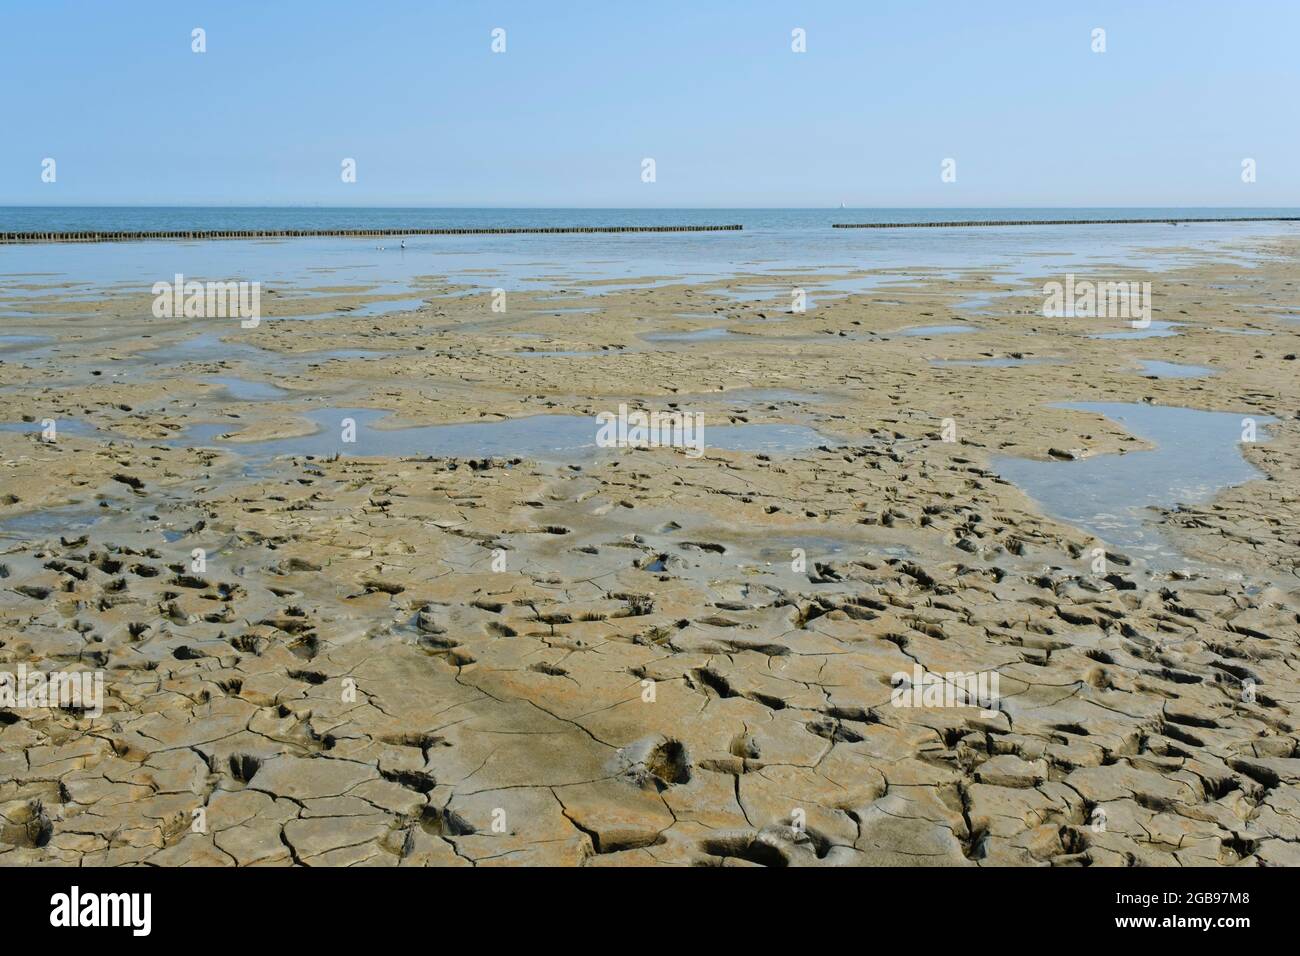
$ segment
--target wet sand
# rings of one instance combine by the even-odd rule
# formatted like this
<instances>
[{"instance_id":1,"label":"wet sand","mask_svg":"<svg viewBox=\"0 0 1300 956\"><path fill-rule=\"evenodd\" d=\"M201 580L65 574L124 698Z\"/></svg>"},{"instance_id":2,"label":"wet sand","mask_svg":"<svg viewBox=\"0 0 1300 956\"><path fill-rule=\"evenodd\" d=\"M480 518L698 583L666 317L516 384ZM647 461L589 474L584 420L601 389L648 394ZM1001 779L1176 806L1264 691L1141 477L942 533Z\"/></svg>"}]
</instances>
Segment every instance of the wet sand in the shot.
<instances>
[{"instance_id":1,"label":"wet sand","mask_svg":"<svg viewBox=\"0 0 1300 956\"><path fill-rule=\"evenodd\" d=\"M919 275L837 295L826 274L738 275L724 281L566 282L565 291L509 292L506 312L492 311L492 296L431 274L410 290L276 287L255 330L230 319L157 320L138 289L59 295L37 279L7 282L0 360L0 644L1 667L105 671L105 713L0 711L0 863L211 865L1211 865L1300 864L1300 760L1295 711L1300 697L1300 323L1300 239L1251 240L1252 267L1224 255L1152 275L1155 335L1134 337L1126 319L1043 318L1041 287L987 274ZM1118 546L1012 482L997 463L1022 459L1073 475L1117 514L1132 505L1123 488L1181 469L1171 450L1236 484L1197 490L1170 480L1171 499L1116 518L1162 542L1152 553ZM706 450L586 448L576 424L625 403L702 412ZM997 672L995 707L894 706L893 676ZM1151 441L1085 403L1220 412ZM791 313L792 287L809 288L814 309ZM339 441L346 417L358 423L358 443ZM1257 442L1240 442L1244 418L1258 422ZM844 272L849 287L880 276Z\"/></svg>"}]
</instances>

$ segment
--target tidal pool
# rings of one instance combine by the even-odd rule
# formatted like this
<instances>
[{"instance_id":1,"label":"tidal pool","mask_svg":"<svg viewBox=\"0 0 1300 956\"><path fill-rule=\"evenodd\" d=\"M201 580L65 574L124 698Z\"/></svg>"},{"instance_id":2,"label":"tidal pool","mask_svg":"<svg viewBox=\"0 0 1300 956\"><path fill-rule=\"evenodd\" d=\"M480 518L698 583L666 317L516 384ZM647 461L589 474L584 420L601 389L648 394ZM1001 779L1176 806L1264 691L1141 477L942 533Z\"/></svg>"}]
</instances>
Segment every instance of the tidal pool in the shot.
<instances>
[{"instance_id":1,"label":"tidal pool","mask_svg":"<svg viewBox=\"0 0 1300 956\"><path fill-rule=\"evenodd\" d=\"M272 384L233 376L220 376L207 379L211 383L220 385L231 398L240 401L270 401L290 397L292 393Z\"/></svg>"},{"instance_id":2,"label":"tidal pool","mask_svg":"<svg viewBox=\"0 0 1300 956\"><path fill-rule=\"evenodd\" d=\"M674 401L679 405L713 400L730 404L749 405L771 403L779 403L826 402L829 396L821 393L793 389L752 387L754 388L739 388L715 392L685 393L657 400Z\"/></svg>"},{"instance_id":3,"label":"tidal pool","mask_svg":"<svg viewBox=\"0 0 1300 956\"><path fill-rule=\"evenodd\" d=\"M647 333L642 336L646 341L671 343L676 342L686 343L704 341L714 341L730 337L735 334L729 329L718 327L686 332L669 332Z\"/></svg>"},{"instance_id":4,"label":"tidal pool","mask_svg":"<svg viewBox=\"0 0 1300 956\"><path fill-rule=\"evenodd\" d=\"M274 358L275 353L244 343L223 340L220 333L210 332L200 334L190 339L135 353L134 357L145 358L158 365L171 365L189 362L213 362L225 360L250 359L258 360Z\"/></svg>"},{"instance_id":5,"label":"tidal pool","mask_svg":"<svg viewBox=\"0 0 1300 956\"><path fill-rule=\"evenodd\" d=\"M1042 364L1056 364L1059 360L1047 358L1019 358L1001 357L997 358L958 360L931 360L930 365L937 367L985 367L996 368L1015 367Z\"/></svg>"},{"instance_id":6,"label":"tidal pool","mask_svg":"<svg viewBox=\"0 0 1300 956\"><path fill-rule=\"evenodd\" d=\"M17 351L27 347L40 345L53 341L53 336L37 335L5 334L0 336L0 350L7 351Z\"/></svg>"},{"instance_id":7,"label":"tidal pool","mask_svg":"<svg viewBox=\"0 0 1300 956\"><path fill-rule=\"evenodd\" d=\"M956 307L959 311L971 313L989 314L995 312L995 305L998 300L1018 295L1027 295L1032 293L1028 290L1014 289L965 294Z\"/></svg>"},{"instance_id":8,"label":"tidal pool","mask_svg":"<svg viewBox=\"0 0 1300 956\"><path fill-rule=\"evenodd\" d=\"M763 286L743 287L738 289L722 288L716 288L708 290L710 294L739 303L754 302L765 302L780 296L790 298L792 290L795 286Z\"/></svg>"},{"instance_id":9,"label":"tidal pool","mask_svg":"<svg viewBox=\"0 0 1300 956\"><path fill-rule=\"evenodd\" d=\"M102 433L94 426L80 419L50 415L32 422L19 421L15 422L0 422L0 431L39 433L44 429L43 421L47 417L54 421L56 443L59 435L68 435L82 437L101 435L105 437L115 437L106 433Z\"/></svg>"},{"instance_id":10,"label":"tidal pool","mask_svg":"<svg viewBox=\"0 0 1300 956\"><path fill-rule=\"evenodd\" d=\"M594 416L542 415L493 421L398 428L378 427L391 413L382 409L354 408L325 408L302 414L319 428L311 435L253 442L215 441L218 436L232 432L231 425L193 425L177 443L182 445L213 444L244 456L266 458L285 455L406 457L413 456L470 458L517 457L564 463L589 458L603 450L596 447L597 423ZM836 443L804 425L758 424L708 426L703 427L703 448L764 453L783 453ZM344 419L355 421L355 442L343 442Z\"/></svg>"},{"instance_id":11,"label":"tidal pool","mask_svg":"<svg viewBox=\"0 0 1300 956\"><path fill-rule=\"evenodd\" d=\"M1143 360L1139 362L1143 375L1161 378L1169 378L1173 379L1206 377L1215 374L1213 369L1203 366L1173 363L1157 360Z\"/></svg>"},{"instance_id":12,"label":"tidal pool","mask_svg":"<svg viewBox=\"0 0 1300 956\"><path fill-rule=\"evenodd\" d=\"M401 312L416 311L427 303L425 297L393 300L384 300L372 302L352 308L342 308L327 312L293 315L274 316L269 320L313 320L325 318L350 317L374 317Z\"/></svg>"},{"instance_id":13,"label":"tidal pool","mask_svg":"<svg viewBox=\"0 0 1300 956\"><path fill-rule=\"evenodd\" d=\"M1254 418L1258 440L1268 440L1262 426L1276 421L1270 417L1135 403L1106 403L1082 402L1051 406L1103 415L1156 446L1152 449L1069 461L1041 461L995 456L993 469L1034 498L1047 513L1093 533L1104 542L1162 567L1186 563L1153 523L1156 509L1207 502L1223 489L1257 479L1263 474L1243 458L1239 446L1243 433L1243 419Z\"/></svg>"},{"instance_id":14,"label":"tidal pool","mask_svg":"<svg viewBox=\"0 0 1300 956\"><path fill-rule=\"evenodd\" d=\"M527 358L587 357L616 355L620 354L625 350L589 350L585 351L577 350L526 350L510 353L512 357Z\"/></svg>"},{"instance_id":15,"label":"tidal pool","mask_svg":"<svg viewBox=\"0 0 1300 956\"><path fill-rule=\"evenodd\" d=\"M1180 334L1173 330L1182 324L1159 320L1151 320L1147 328L1089 334L1088 338L1111 340L1125 340L1166 337L1171 337Z\"/></svg>"},{"instance_id":16,"label":"tidal pool","mask_svg":"<svg viewBox=\"0 0 1300 956\"><path fill-rule=\"evenodd\" d=\"M396 354L395 350L383 349L332 349L299 353L284 358L301 360L311 364L318 364L336 359L341 360L382 358Z\"/></svg>"},{"instance_id":17,"label":"tidal pool","mask_svg":"<svg viewBox=\"0 0 1300 956\"><path fill-rule=\"evenodd\" d=\"M967 325L953 325L916 326L898 330L894 334L906 337L931 336L967 333L981 331L978 327Z\"/></svg>"},{"instance_id":18,"label":"tidal pool","mask_svg":"<svg viewBox=\"0 0 1300 956\"><path fill-rule=\"evenodd\" d=\"M177 365L189 362L211 362L240 360L258 362L274 366L295 362L320 363L334 359L352 359L391 355L394 350L380 349L331 349L292 353L282 353L241 342L223 340L220 333L208 332L183 341L135 353L133 359L146 359L154 365Z\"/></svg>"},{"instance_id":19,"label":"tidal pool","mask_svg":"<svg viewBox=\"0 0 1300 956\"><path fill-rule=\"evenodd\" d=\"M73 532L91 526L106 516L108 510L92 504L80 503L44 509L0 519L0 538L13 538L24 540L60 536L74 537Z\"/></svg>"}]
</instances>

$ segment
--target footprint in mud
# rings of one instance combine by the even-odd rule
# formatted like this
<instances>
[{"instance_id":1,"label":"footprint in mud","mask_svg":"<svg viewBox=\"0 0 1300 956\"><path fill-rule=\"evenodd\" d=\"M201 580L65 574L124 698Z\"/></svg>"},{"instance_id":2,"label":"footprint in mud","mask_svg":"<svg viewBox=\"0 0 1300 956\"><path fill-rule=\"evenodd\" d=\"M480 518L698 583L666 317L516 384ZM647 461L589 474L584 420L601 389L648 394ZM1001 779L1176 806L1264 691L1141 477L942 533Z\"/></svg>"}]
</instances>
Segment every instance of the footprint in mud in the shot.
<instances>
[{"instance_id":1,"label":"footprint in mud","mask_svg":"<svg viewBox=\"0 0 1300 956\"><path fill-rule=\"evenodd\" d=\"M425 807L421 814L420 825L429 834L442 837L471 835L477 833L477 829L459 814L449 808Z\"/></svg>"},{"instance_id":2,"label":"footprint in mud","mask_svg":"<svg viewBox=\"0 0 1300 956\"><path fill-rule=\"evenodd\" d=\"M656 741L644 741L626 748L620 755L626 766L623 772L624 778L640 787L662 791L674 786L689 783L692 775L692 762L687 748L681 741L670 738L663 738Z\"/></svg>"},{"instance_id":3,"label":"footprint in mud","mask_svg":"<svg viewBox=\"0 0 1300 956\"><path fill-rule=\"evenodd\" d=\"M228 760L230 775L241 784L249 784L262 766L263 761L258 757L247 754L231 754Z\"/></svg>"},{"instance_id":4,"label":"footprint in mud","mask_svg":"<svg viewBox=\"0 0 1300 956\"><path fill-rule=\"evenodd\" d=\"M386 780L422 794L427 794L433 791L437 786L437 782L433 775L424 771L406 770L386 770L380 767L380 775Z\"/></svg>"},{"instance_id":5,"label":"footprint in mud","mask_svg":"<svg viewBox=\"0 0 1300 956\"><path fill-rule=\"evenodd\" d=\"M0 842L14 846L28 848L41 848L48 844L53 834L53 824L45 811L41 801L35 800L0 812Z\"/></svg>"},{"instance_id":6,"label":"footprint in mud","mask_svg":"<svg viewBox=\"0 0 1300 956\"><path fill-rule=\"evenodd\" d=\"M545 662L540 662L529 665L528 669L534 672L557 677L563 677L567 676L569 672L564 668Z\"/></svg>"},{"instance_id":7,"label":"footprint in mud","mask_svg":"<svg viewBox=\"0 0 1300 956\"><path fill-rule=\"evenodd\" d=\"M723 545L711 542L683 541L678 545L685 549L709 553L720 554L725 554L727 549Z\"/></svg>"},{"instance_id":8,"label":"footprint in mud","mask_svg":"<svg viewBox=\"0 0 1300 956\"><path fill-rule=\"evenodd\" d=\"M430 733L411 732L402 734L382 736L378 739L383 743L393 746L411 747L419 749L425 761L428 762L430 751L436 747L449 747L453 745L443 737Z\"/></svg>"},{"instance_id":9,"label":"footprint in mud","mask_svg":"<svg viewBox=\"0 0 1300 956\"><path fill-rule=\"evenodd\" d=\"M833 845L824 835L810 828L785 824L772 824L758 831L744 831L710 837L700 844L701 851L712 860L737 859L766 867L783 868L798 865L812 865L827 859L832 853ZM846 848L840 846L839 850L842 854Z\"/></svg>"},{"instance_id":10,"label":"footprint in mud","mask_svg":"<svg viewBox=\"0 0 1300 956\"><path fill-rule=\"evenodd\" d=\"M289 670L286 675L292 679L304 682L313 685L320 685L325 683L329 679L327 675L323 673L315 671L299 670Z\"/></svg>"}]
</instances>

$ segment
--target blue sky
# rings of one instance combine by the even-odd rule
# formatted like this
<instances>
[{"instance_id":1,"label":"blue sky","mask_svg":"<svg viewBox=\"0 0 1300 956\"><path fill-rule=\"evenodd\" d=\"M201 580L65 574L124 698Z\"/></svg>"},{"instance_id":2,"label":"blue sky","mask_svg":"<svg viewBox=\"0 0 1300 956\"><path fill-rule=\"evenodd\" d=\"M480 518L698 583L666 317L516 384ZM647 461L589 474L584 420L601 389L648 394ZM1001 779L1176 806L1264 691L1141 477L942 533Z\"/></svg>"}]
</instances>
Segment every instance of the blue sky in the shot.
<instances>
[{"instance_id":1,"label":"blue sky","mask_svg":"<svg viewBox=\"0 0 1300 956\"><path fill-rule=\"evenodd\" d=\"M576 2L443 2L439 0L151 2L11 2L0 8L0 204L260 204L658 207L739 206L1231 205L1300 206L1300 3L1151 0L1139 3L994 2L903 0ZM807 30L807 53L791 52L791 29ZM506 53L490 52L492 28L506 29ZM192 28L206 29L207 53L191 52ZM344 157L357 160L357 183L340 181ZM1257 160L1257 182L1241 182L1241 161ZM1106 29L1106 53L1090 50L1094 27ZM656 160L656 183L640 181L644 157ZM956 159L957 182L941 182L941 162ZM57 182L40 181L45 157L57 161Z\"/></svg>"}]
</instances>

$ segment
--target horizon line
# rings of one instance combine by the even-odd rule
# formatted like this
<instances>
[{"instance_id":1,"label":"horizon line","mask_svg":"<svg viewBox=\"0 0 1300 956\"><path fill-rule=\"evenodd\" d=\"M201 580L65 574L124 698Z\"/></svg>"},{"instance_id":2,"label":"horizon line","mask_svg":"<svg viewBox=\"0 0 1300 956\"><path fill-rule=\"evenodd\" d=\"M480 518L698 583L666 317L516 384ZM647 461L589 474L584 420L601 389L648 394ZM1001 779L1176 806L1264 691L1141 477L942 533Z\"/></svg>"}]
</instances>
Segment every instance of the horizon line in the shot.
<instances>
[{"instance_id":1,"label":"horizon line","mask_svg":"<svg viewBox=\"0 0 1300 956\"><path fill-rule=\"evenodd\" d=\"M1300 209L1300 205L1245 205L1180 203L1139 205L1135 204L1054 205L1041 204L924 206L908 205L813 205L809 206L697 205L636 206L600 205L485 205L463 204L443 205L427 204L379 203L352 205L335 205L318 202L303 203L191 202L161 203L107 202L29 203L0 202L0 209L71 209L82 208L161 209L186 208L240 209L345 209L502 210L673 211L686 210L709 211L739 210L758 211L924 210L929 211L997 209Z\"/></svg>"}]
</instances>

